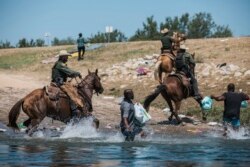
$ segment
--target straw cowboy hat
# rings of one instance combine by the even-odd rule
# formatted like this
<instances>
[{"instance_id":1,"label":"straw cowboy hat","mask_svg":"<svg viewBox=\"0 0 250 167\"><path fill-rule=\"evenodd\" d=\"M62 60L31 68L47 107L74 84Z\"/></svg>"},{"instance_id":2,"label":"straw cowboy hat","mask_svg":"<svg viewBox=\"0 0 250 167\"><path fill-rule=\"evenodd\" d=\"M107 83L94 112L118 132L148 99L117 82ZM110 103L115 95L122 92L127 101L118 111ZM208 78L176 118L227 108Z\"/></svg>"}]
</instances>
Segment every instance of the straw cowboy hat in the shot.
<instances>
[{"instance_id":1,"label":"straw cowboy hat","mask_svg":"<svg viewBox=\"0 0 250 167\"><path fill-rule=\"evenodd\" d=\"M64 56L70 56L72 55L65 50L61 50L57 56L61 57Z\"/></svg>"},{"instance_id":2,"label":"straw cowboy hat","mask_svg":"<svg viewBox=\"0 0 250 167\"><path fill-rule=\"evenodd\" d=\"M165 27L162 31L161 29L161 33L164 34L170 31L166 28Z\"/></svg>"},{"instance_id":3,"label":"straw cowboy hat","mask_svg":"<svg viewBox=\"0 0 250 167\"><path fill-rule=\"evenodd\" d=\"M190 48L187 48L183 43L181 46L180 44L180 49L184 50L188 50Z\"/></svg>"}]
</instances>

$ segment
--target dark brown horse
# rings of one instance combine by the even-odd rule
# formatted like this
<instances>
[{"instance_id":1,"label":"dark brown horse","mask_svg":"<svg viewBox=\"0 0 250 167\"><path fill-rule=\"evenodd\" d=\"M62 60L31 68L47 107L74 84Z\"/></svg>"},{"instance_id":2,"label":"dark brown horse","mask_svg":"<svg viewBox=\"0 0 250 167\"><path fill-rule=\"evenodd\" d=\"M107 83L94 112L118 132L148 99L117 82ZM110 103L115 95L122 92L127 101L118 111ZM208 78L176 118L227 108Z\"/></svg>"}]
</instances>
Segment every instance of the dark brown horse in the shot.
<instances>
[{"instance_id":1,"label":"dark brown horse","mask_svg":"<svg viewBox=\"0 0 250 167\"><path fill-rule=\"evenodd\" d=\"M158 80L160 84L161 82L162 84L162 74L165 73L167 77L173 70L175 58L176 54L177 56L177 51L179 50L181 42L185 40L185 35L178 32L174 32L172 37L175 41L174 43L173 41L172 51L163 52L158 58L155 67L154 76L155 80Z\"/></svg>"},{"instance_id":2,"label":"dark brown horse","mask_svg":"<svg viewBox=\"0 0 250 167\"><path fill-rule=\"evenodd\" d=\"M178 115L178 111L180 110L181 102L182 100L186 98L191 97L192 93L193 93L189 87L189 82L188 78L183 75L178 75L170 75L165 77L163 83L157 86L157 87L153 93L146 97L144 104L144 107L148 112L150 104L160 93L165 100L166 100L171 112L171 114L169 118L169 121L171 121L173 116L175 116L178 123L181 123L181 120ZM174 102L175 106L175 109L173 106L172 102ZM204 114L203 112L203 116L204 118ZM197 102L200 104L198 101Z\"/></svg>"},{"instance_id":3,"label":"dark brown horse","mask_svg":"<svg viewBox=\"0 0 250 167\"><path fill-rule=\"evenodd\" d=\"M47 94L45 88L41 89L37 89L33 91L23 98L18 101L11 109L9 115L9 122L8 126L13 128L18 129L16 122L20 113L21 106L24 112L29 118L23 124L28 127L27 131L29 135L36 129L41 121L47 116L65 123L68 123L72 118L72 111L71 113L69 98L66 96L61 97L57 100L51 100ZM91 99L95 90L97 94L103 92L103 88L98 75L98 69L94 72L88 71L88 75L83 79L81 81L76 87L78 92L81 96L84 102L88 107L89 111L85 111L81 113L81 117L86 117L92 115L88 112L91 112L90 109L92 105ZM95 123L98 128L99 122L96 118Z\"/></svg>"}]
</instances>

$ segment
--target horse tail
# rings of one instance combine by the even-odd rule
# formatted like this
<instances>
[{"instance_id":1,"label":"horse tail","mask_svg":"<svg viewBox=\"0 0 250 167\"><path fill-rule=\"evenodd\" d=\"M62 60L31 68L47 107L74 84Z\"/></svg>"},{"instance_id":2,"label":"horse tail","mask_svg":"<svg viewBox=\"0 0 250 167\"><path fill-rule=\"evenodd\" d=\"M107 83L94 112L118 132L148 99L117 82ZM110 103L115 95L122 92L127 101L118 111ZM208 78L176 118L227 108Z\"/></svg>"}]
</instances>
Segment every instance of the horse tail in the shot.
<instances>
[{"instance_id":1,"label":"horse tail","mask_svg":"<svg viewBox=\"0 0 250 167\"><path fill-rule=\"evenodd\" d=\"M9 124L7 126L17 129L19 129L16 123L17 120L20 113L20 110L22 103L23 105L24 99L25 98L21 99L11 108L9 115Z\"/></svg>"},{"instance_id":2,"label":"horse tail","mask_svg":"<svg viewBox=\"0 0 250 167\"><path fill-rule=\"evenodd\" d=\"M159 71L161 67L162 61L160 60L158 61L157 61L155 66L154 75L155 80L159 80Z\"/></svg>"},{"instance_id":3,"label":"horse tail","mask_svg":"<svg viewBox=\"0 0 250 167\"><path fill-rule=\"evenodd\" d=\"M146 98L144 102L144 105L143 105L146 110L148 111L149 109L150 104L154 99L155 101L155 99L162 91L162 90L166 89L166 86L164 85L158 85L154 92L148 96Z\"/></svg>"}]
</instances>

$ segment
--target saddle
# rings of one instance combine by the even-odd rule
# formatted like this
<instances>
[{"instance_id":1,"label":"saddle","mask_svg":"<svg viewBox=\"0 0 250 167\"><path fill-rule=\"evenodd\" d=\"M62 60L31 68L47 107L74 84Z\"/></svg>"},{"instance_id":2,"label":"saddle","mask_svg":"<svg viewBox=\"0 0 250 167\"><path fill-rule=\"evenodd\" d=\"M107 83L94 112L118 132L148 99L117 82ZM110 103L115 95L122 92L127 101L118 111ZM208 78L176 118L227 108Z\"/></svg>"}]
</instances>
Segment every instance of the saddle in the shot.
<instances>
[{"instance_id":1,"label":"saddle","mask_svg":"<svg viewBox=\"0 0 250 167\"><path fill-rule=\"evenodd\" d=\"M72 100L78 107L83 108L84 105L83 102L82 98L80 96L77 91L77 88L73 86L68 83L66 83L59 87L54 83L52 82L51 84L44 87L46 94L49 98L50 100L54 101L58 101L60 97L61 98L68 98Z\"/></svg>"},{"instance_id":2,"label":"saddle","mask_svg":"<svg viewBox=\"0 0 250 167\"><path fill-rule=\"evenodd\" d=\"M51 101L58 101L60 97L61 98L68 98L68 96L62 91L61 90L55 83L51 82L51 84L44 87L44 89L46 93L46 94L49 98Z\"/></svg>"},{"instance_id":3,"label":"saddle","mask_svg":"<svg viewBox=\"0 0 250 167\"><path fill-rule=\"evenodd\" d=\"M178 78L178 80L182 83L183 87L184 98L187 98L193 95L193 91L191 83L189 78L186 77L185 73L181 72L175 72L177 73L173 73L168 76L169 77L174 77Z\"/></svg>"},{"instance_id":4,"label":"saddle","mask_svg":"<svg viewBox=\"0 0 250 167\"><path fill-rule=\"evenodd\" d=\"M163 50L160 56L167 56L173 61L175 61L175 56L171 50Z\"/></svg>"}]
</instances>

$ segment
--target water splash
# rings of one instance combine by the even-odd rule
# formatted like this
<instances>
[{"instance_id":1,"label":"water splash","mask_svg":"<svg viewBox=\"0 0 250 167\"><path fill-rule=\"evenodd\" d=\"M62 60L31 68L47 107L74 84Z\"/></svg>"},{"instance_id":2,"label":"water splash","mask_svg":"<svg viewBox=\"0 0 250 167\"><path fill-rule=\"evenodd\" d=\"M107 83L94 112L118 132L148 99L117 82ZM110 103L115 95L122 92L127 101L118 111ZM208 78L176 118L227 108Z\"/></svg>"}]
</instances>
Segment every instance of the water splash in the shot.
<instances>
[{"instance_id":1,"label":"water splash","mask_svg":"<svg viewBox=\"0 0 250 167\"><path fill-rule=\"evenodd\" d=\"M93 118L86 118L88 119L83 119L77 123L70 122L65 128L60 136L60 138L76 138L74 137L83 138L95 138L100 137L100 135L97 131L95 127L93 125Z\"/></svg>"},{"instance_id":2,"label":"water splash","mask_svg":"<svg viewBox=\"0 0 250 167\"><path fill-rule=\"evenodd\" d=\"M229 129L228 127L227 138L232 139L242 140L246 139L250 139L249 129L248 129L245 127L240 127L239 130L235 131L237 130L234 130L230 127Z\"/></svg>"},{"instance_id":3,"label":"water splash","mask_svg":"<svg viewBox=\"0 0 250 167\"><path fill-rule=\"evenodd\" d=\"M239 130L235 130L230 126L228 126L227 134L226 138L228 139L232 139L241 140L250 139L250 133L249 128L244 127L240 127ZM223 136L224 132L224 128L222 127L217 127L215 128L207 134L208 137L219 138L225 138L225 136Z\"/></svg>"}]
</instances>

